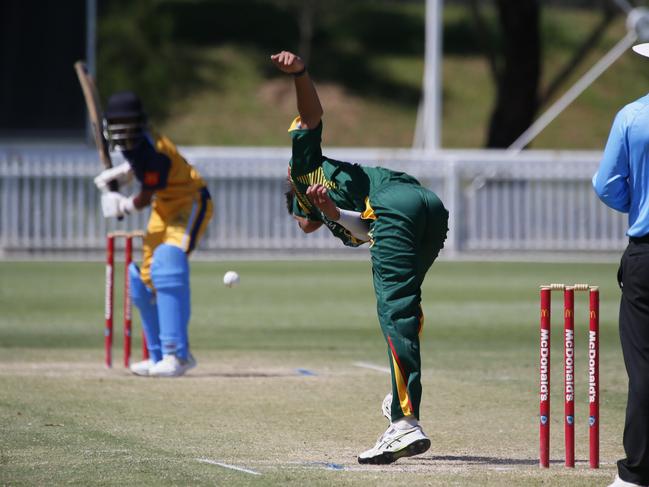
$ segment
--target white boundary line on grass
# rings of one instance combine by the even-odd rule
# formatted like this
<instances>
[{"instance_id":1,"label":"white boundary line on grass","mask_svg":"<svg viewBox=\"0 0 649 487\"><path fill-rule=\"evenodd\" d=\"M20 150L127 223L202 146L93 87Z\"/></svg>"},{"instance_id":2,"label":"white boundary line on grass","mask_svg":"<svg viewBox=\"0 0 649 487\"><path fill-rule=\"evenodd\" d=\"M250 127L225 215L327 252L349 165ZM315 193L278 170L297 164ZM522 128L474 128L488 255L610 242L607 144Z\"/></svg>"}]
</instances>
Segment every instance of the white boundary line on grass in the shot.
<instances>
[{"instance_id":1,"label":"white boundary line on grass","mask_svg":"<svg viewBox=\"0 0 649 487\"><path fill-rule=\"evenodd\" d=\"M255 475L262 475L262 474L253 470L223 463L208 459L203 458L199 458L195 460L199 461L198 462L210 464L238 471Z\"/></svg>"},{"instance_id":2,"label":"white boundary line on grass","mask_svg":"<svg viewBox=\"0 0 649 487\"><path fill-rule=\"evenodd\" d=\"M369 369L377 371L384 373L390 374L391 372L390 368L373 364L364 362L356 362L352 364L357 367Z\"/></svg>"}]
</instances>

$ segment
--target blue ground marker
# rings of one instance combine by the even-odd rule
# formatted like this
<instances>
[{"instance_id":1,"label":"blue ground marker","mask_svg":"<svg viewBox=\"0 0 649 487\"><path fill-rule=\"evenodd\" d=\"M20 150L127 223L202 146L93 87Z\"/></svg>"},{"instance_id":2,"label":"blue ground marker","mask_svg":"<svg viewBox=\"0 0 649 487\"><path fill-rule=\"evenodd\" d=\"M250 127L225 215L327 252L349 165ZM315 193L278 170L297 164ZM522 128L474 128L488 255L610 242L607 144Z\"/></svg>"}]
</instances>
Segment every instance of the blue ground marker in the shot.
<instances>
[{"instance_id":1,"label":"blue ground marker","mask_svg":"<svg viewBox=\"0 0 649 487\"><path fill-rule=\"evenodd\" d=\"M316 376L318 375L314 372L310 370L302 368L299 368L295 370L299 375L308 376Z\"/></svg>"},{"instance_id":2,"label":"blue ground marker","mask_svg":"<svg viewBox=\"0 0 649 487\"><path fill-rule=\"evenodd\" d=\"M317 467L321 467L327 469L340 471L341 470L345 470L345 469L344 465L334 463L324 462L309 462L305 465L311 465Z\"/></svg>"}]
</instances>

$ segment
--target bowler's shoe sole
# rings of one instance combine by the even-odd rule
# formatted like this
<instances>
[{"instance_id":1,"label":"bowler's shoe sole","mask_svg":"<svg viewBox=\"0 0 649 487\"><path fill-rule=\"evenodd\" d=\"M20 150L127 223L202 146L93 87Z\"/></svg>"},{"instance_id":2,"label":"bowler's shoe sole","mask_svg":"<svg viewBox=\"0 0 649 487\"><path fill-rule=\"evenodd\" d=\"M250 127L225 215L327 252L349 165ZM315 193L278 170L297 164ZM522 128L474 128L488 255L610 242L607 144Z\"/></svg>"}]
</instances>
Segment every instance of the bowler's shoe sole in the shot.
<instances>
[{"instance_id":1,"label":"bowler's shoe sole","mask_svg":"<svg viewBox=\"0 0 649 487\"><path fill-rule=\"evenodd\" d=\"M358 462L361 464L371 464L380 465L391 464L400 458L413 456L421 454L427 451L431 445L431 441L428 439L419 439L401 450L390 452L385 452L379 455L373 457L365 458L358 457Z\"/></svg>"}]
</instances>

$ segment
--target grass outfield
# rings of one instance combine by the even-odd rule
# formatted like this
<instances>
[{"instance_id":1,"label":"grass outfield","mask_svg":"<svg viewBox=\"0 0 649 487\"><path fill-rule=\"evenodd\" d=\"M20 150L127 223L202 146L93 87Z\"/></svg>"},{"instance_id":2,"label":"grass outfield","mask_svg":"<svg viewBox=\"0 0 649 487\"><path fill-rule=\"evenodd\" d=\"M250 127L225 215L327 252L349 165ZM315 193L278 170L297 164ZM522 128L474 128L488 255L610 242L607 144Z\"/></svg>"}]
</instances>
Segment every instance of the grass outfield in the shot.
<instances>
[{"instance_id":1,"label":"grass outfield","mask_svg":"<svg viewBox=\"0 0 649 487\"><path fill-rule=\"evenodd\" d=\"M361 466L356 461L356 453L370 447L386 426L379 407L389 385L387 373L356 364L387 365L385 348L376 317L368 262L193 262L193 318L190 331L198 366L182 379L149 379L130 376L120 365L121 347L115 347L115 369L105 370L102 360L103 265L99 263L0 263L0 485L251 485L354 485L531 485L576 486L605 485L615 476L614 462L622 456L621 438L625 400L626 380L616 331L618 296L614 264L437 263L429 274L424 289L425 326L422 338L423 384L422 422L433 443L431 449L420 457L400 460L391 466ZM576 296L577 348L577 468L571 472L562 466L561 300L554 300L552 469L540 470L538 465L538 283L545 282L593 282L601 285L601 469L588 470L585 350L587 306L583 293ZM229 290L220 283L223 273L231 267L241 274L241 286ZM306 369L316 375L302 375L297 369Z\"/></svg>"}]
</instances>

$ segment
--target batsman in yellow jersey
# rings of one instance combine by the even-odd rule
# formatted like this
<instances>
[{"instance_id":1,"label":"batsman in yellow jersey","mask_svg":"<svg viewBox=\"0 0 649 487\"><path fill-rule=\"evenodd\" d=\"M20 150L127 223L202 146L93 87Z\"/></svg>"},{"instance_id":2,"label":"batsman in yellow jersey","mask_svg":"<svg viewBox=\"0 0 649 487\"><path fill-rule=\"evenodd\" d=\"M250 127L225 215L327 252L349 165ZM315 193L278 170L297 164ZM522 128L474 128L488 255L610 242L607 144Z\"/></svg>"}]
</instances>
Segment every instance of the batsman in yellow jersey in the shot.
<instances>
[{"instance_id":1,"label":"batsman in yellow jersey","mask_svg":"<svg viewBox=\"0 0 649 487\"><path fill-rule=\"evenodd\" d=\"M117 92L109 98L104 115L104 132L111 149L119 149L127 161L121 165L104 171L95 179L95 183L102 192L102 211L106 218L121 217L151 205L151 213L143 243L143 261L140 269L134 262L129 269L130 288L132 301L139 310L150 358L130 365L131 370L135 375L170 377L182 375L197 364L189 348L188 329L190 314L190 288L188 256L196 247L212 216L213 206L208 189L197 171L180 155L175 146L168 138L150 132L140 98L132 92ZM140 183L140 192L131 196L108 190L110 181L124 182L134 177Z\"/></svg>"}]
</instances>

